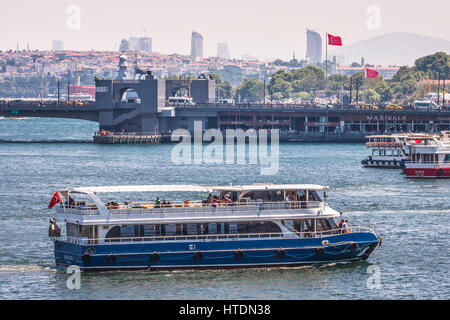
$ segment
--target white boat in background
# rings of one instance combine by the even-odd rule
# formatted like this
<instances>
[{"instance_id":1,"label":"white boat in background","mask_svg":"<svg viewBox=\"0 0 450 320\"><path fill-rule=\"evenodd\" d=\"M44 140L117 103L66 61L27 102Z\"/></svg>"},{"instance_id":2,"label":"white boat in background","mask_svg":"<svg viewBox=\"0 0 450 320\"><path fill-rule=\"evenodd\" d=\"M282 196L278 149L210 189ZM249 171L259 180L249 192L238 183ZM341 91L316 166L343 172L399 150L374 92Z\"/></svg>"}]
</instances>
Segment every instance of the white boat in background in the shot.
<instances>
[{"instance_id":1,"label":"white boat in background","mask_svg":"<svg viewBox=\"0 0 450 320\"><path fill-rule=\"evenodd\" d=\"M402 168L402 163L408 159L409 145L416 140L433 137L441 137L437 134L415 133L398 133L400 134L382 135L372 135L367 137L369 141L366 143L366 147L371 150L371 154L365 159L360 162L364 167L381 168Z\"/></svg>"},{"instance_id":2,"label":"white boat in background","mask_svg":"<svg viewBox=\"0 0 450 320\"><path fill-rule=\"evenodd\" d=\"M404 161L404 171L407 178L450 178L450 131L444 131L440 137L433 136L417 139L409 145L409 151L408 160Z\"/></svg>"}]
</instances>

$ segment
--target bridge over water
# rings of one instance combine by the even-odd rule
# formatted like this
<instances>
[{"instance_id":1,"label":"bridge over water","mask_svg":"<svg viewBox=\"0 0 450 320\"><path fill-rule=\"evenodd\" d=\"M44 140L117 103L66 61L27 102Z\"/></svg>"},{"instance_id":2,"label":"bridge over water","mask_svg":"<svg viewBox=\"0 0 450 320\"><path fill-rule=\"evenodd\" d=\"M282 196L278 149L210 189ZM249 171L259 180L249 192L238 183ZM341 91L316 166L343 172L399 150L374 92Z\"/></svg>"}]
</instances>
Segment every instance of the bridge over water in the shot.
<instances>
[{"instance_id":1,"label":"bridge over water","mask_svg":"<svg viewBox=\"0 0 450 320\"><path fill-rule=\"evenodd\" d=\"M163 134L181 128L193 131L195 122L201 122L203 129L217 128L222 129L270 129L275 128L280 129L283 135L294 141L301 141L306 136L310 140L332 137L363 137L367 134L390 132L433 131L450 130L450 110L424 111L407 108L403 110L357 110L348 106L344 107L322 108L311 105L250 105L246 104L229 106L215 104L215 82L208 79L197 80L196 85L189 88L196 104L196 106L166 107L167 98L177 90L177 83L172 80L166 85L166 81L148 77L142 80L96 80L96 98L94 103L88 103L81 106L33 101L11 101L7 103L0 103L0 116L12 116L66 118L79 119L98 122L99 128L114 132L142 132L156 134ZM131 101L122 98L129 89L137 93L138 98ZM187 86L183 81L179 87Z\"/></svg>"}]
</instances>

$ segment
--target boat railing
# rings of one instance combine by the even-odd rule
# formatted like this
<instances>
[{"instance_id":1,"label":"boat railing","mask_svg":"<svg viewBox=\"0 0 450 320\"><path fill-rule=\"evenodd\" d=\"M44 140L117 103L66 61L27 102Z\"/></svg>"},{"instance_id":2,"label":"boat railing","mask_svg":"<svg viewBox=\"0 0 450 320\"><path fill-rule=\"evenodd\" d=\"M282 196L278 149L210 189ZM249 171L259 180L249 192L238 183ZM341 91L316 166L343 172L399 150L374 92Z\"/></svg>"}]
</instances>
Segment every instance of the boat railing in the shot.
<instances>
[{"instance_id":1,"label":"boat railing","mask_svg":"<svg viewBox=\"0 0 450 320\"><path fill-rule=\"evenodd\" d=\"M168 204L155 204L142 202L125 205L116 205L107 207L111 214L119 214L123 215L134 214L154 214L185 213L194 214L201 213L219 213L223 212L232 213L237 213L245 211L265 211L288 210L315 209L319 209L324 207L325 203L321 201L312 201L268 202L243 202L221 203L205 203L200 201L187 203L179 202ZM85 215L99 215L98 210L90 206L61 206L57 211L67 213Z\"/></svg>"},{"instance_id":2,"label":"boat railing","mask_svg":"<svg viewBox=\"0 0 450 320\"><path fill-rule=\"evenodd\" d=\"M131 243L153 242L168 241L206 241L229 240L260 239L288 237L295 238L320 238L337 235L356 233L374 233L373 229L366 227L356 226L347 228L345 232L343 229L333 229L318 231L314 231L298 232L296 231L284 233L280 232L276 233L248 233L212 234L190 235L149 236L120 237L100 238L81 238L65 236L54 238L56 241L81 245L108 244Z\"/></svg>"},{"instance_id":3,"label":"boat railing","mask_svg":"<svg viewBox=\"0 0 450 320\"><path fill-rule=\"evenodd\" d=\"M404 160L404 163L413 164L419 164L430 165L434 165L435 168L441 168L447 167L450 165L450 161L443 161L439 162L431 161L413 161L410 159L406 159L408 160Z\"/></svg>"},{"instance_id":4,"label":"boat railing","mask_svg":"<svg viewBox=\"0 0 450 320\"><path fill-rule=\"evenodd\" d=\"M399 142L367 142L366 145L366 147L371 148L403 148L403 143Z\"/></svg>"}]
</instances>

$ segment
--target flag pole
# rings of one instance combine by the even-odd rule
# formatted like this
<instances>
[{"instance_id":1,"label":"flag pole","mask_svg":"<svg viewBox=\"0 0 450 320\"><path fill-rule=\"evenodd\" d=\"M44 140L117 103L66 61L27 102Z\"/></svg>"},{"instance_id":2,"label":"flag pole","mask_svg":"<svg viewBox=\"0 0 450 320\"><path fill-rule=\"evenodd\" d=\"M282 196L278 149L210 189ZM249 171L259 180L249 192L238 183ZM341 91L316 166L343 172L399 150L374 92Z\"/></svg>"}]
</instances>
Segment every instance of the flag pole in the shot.
<instances>
[{"instance_id":1,"label":"flag pole","mask_svg":"<svg viewBox=\"0 0 450 320\"><path fill-rule=\"evenodd\" d=\"M325 64L326 78L326 82L328 79L328 49L327 51L328 47L328 33L326 33L326 59Z\"/></svg>"},{"instance_id":2,"label":"flag pole","mask_svg":"<svg viewBox=\"0 0 450 320\"><path fill-rule=\"evenodd\" d=\"M366 80L367 82L366 78L367 72L366 67L364 64L364 68L363 83L363 104L366 104Z\"/></svg>"}]
</instances>

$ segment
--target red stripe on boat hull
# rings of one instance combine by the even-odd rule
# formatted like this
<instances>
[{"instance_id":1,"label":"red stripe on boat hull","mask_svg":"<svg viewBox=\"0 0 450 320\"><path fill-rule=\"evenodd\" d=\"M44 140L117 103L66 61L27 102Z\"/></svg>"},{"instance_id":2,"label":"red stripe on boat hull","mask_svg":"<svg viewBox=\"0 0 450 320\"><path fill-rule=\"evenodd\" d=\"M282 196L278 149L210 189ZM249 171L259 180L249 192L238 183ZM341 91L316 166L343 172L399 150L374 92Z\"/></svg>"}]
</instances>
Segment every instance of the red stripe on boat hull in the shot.
<instances>
[{"instance_id":1,"label":"red stripe on boat hull","mask_svg":"<svg viewBox=\"0 0 450 320\"><path fill-rule=\"evenodd\" d=\"M439 168L441 169L433 168L405 168L404 171L406 175L407 178L450 178L450 167L446 168Z\"/></svg>"}]
</instances>

